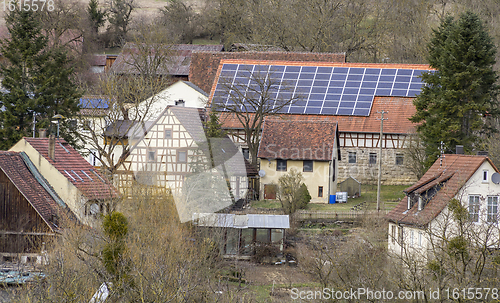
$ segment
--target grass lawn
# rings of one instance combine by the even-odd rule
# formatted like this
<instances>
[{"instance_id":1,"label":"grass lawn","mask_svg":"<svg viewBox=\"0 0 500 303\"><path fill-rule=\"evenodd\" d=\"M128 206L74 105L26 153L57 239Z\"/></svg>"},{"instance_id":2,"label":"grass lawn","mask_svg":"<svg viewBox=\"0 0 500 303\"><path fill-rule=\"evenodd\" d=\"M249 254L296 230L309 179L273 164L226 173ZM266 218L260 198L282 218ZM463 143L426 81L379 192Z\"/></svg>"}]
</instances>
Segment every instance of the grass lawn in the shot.
<instances>
[{"instance_id":1,"label":"grass lawn","mask_svg":"<svg viewBox=\"0 0 500 303\"><path fill-rule=\"evenodd\" d=\"M323 204L309 203L307 210L326 211L349 211L354 206L365 201L369 209L376 209L377 191L377 185L361 185L361 196L357 198L349 198L347 203ZM402 191L409 186L407 185L383 185L381 188L382 209L391 210L398 204L399 200L405 196ZM275 200L262 200L253 202L252 203L252 207L257 208L280 208L281 204Z\"/></svg>"}]
</instances>

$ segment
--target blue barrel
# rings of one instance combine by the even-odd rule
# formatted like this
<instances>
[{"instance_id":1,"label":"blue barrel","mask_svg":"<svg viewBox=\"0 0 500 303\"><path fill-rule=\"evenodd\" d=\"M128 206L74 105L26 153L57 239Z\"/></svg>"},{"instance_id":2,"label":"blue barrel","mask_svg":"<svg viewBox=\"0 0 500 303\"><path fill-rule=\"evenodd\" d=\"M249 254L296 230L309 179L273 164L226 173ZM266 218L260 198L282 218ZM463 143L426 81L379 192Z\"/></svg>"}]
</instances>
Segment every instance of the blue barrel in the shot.
<instances>
[{"instance_id":1,"label":"blue barrel","mask_svg":"<svg viewBox=\"0 0 500 303\"><path fill-rule=\"evenodd\" d=\"M329 200L329 204L335 204L336 202L336 195L330 195Z\"/></svg>"}]
</instances>

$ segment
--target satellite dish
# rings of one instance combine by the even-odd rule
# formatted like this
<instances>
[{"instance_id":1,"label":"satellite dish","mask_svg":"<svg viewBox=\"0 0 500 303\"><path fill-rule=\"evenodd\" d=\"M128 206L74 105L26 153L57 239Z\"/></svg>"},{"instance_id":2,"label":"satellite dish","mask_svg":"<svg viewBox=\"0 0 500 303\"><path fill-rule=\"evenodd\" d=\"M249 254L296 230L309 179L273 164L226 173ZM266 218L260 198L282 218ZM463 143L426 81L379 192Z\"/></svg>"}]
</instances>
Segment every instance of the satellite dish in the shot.
<instances>
[{"instance_id":1,"label":"satellite dish","mask_svg":"<svg viewBox=\"0 0 500 303\"><path fill-rule=\"evenodd\" d=\"M266 174L267 173L263 170L260 170L258 173L258 174L260 177L264 177ZM500 178L500 175L499 176Z\"/></svg>"},{"instance_id":2,"label":"satellite dish","mask_svg":"<svg viewBox=\"0 0 500 303\"><path fill-rule=\"evenodd\" d=\"M496 172L494 173L493 173L491 177L491 181L496 184L500 184L500 174Z\"/></svg>"}]
</instances>

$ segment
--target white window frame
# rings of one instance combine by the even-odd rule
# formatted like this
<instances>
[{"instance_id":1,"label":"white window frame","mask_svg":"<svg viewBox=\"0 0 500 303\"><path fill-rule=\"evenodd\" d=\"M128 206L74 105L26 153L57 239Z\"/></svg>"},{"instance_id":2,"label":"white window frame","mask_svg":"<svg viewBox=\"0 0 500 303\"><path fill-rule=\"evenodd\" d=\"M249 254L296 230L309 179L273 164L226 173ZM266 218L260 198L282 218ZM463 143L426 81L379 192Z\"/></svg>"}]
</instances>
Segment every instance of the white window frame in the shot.
<instances>
[{"instance_id":1,"label":"white window frame","mask_svg":"<svg viewBox=\"0 0 500 303\"><path fill-rule=\"evenodd\" d=\"M496 223L498 219L498 196L488 196L487 205L487 222L492 223Z\"/></svg>"},{"instance_id":2,"label":"white window frame","mask_svg":"<svg viewBox=\"0 0 500 303\"><path fill-rule=\"evenodd\" d=\"M482 173L482 182L484 183L488 183L488 174L489 174L488 170L483 170Z\"/></svg>"},{"instance_id":3,"label":"white window frame","mask_svg":"<svg viewBox=\"0 0 500 303\"><path fill-rule=\"evenodd\" d=\"M479 222L480 206L480 195L469 195L468 204L469 219L473 222Z\"/></svg>"}]
</instances>

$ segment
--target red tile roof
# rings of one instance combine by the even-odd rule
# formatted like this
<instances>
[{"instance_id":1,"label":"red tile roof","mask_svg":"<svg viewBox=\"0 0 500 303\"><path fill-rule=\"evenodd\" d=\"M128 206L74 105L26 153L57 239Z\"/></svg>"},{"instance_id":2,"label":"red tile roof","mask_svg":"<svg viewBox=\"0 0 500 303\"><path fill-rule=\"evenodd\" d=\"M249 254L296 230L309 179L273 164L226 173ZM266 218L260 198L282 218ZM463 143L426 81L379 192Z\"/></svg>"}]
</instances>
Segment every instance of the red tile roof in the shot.
<instances>
[{"instance_id":1,"label":"red tile roof","mask_svg":"<svg viewBox=\"0 0 500 303\"><path fill-rule=\"evenodd\" d=\"M55 161L49 158L48 153L49 138L23 138L58 170L64 176L74 185L78 188L87 199L92 200L103 200L115 198L119 196L118 192L114 186L104 178L101 174L94 170L94 167L89 163L74 149L62 138L57 138L55 146Z\"/></svg>"},{"instance_id":2,"label":"red tile roof","mask_svg":"<svg viewBox=\"0 0 500 303\"><path fill-rule=\"evenodd\" d=\"M414 204L412 208L408 211L408 195L386 216L391 221L397 223L425 226L435 218L446 207L448 203L458 192L471 177L478 168L487 160L494 168L498 172L496 168L488 157L482 156L446 154L441 167L439 158L418 182L404 191L409 194L413 192L420 193L434 186L442 183L443 187L437 193L425 206L420 212L418 209L418 202Z\"/></svg>"},{"instance_id":3,"label":"red tile roof","mask_svg":"<svg viewBox=\"0 0 500 303\"><path fill-rule=\"evenodd\" d=\"M288 121L272 119L266 119L264 123L261 141L259 146L258 157L261 158L301 160L307 160L328 161L332 160L332 154L334 145L337 134L337 123L330 121Z\"/></svg>"},{"instance_id":4,"label":"red tile roof","mask_svg":"<svg viewBox=\"0 0 500 303\"><path fill-rule=\"evenodd\" d=\"M384 121L384 133L389 134L407 134L413 132L415 125L408 120L416 111L413 102L414 98L406 97L379 97L375 96L370 116L332 116L322 115L284 114L280 115L281 119L287 120L333 121L338 122L338 128L339 132L353 132L376 133L380 133L380 114L376 113L383 110L389 112L383 116L389 119ZM220 113L220 120L225 129L241 129L242 125L234 114L226 113Z\"/></svg>"},{"instance_id":5,"label":"red tile roof","mask_svg":"<svg viewBox=\"0 0 500 303\"><path fill-rule=\"evenodd\" d=\"M345 53L332 53L290 52L193 52L191 59L191 63L189 73L189 80L208 94L210 93L219 68L221 60L234 59L245 59L254 60L249 62L253 62L256 60L289 60L285 62L296 62L299 64L309 61L318 62L345 62Z\"/></svg>"},{"instance_id":6,"label":"red tile roof","mask_svg":"<svg viewBox=\"0 0 500 303\"><path fill-rule=\"evenodd\" d=\"M35 178L26 165L19 152L0 151L0 168L20 192L32 206L53 232L59 229L54 218L64 216L64 212L52 197Z\"/></svg>"}]
</instances>

